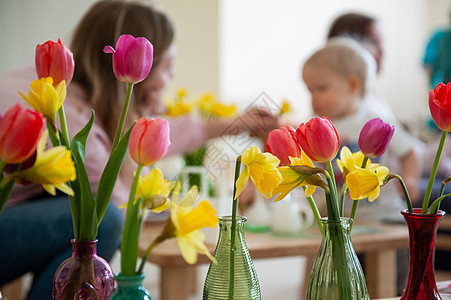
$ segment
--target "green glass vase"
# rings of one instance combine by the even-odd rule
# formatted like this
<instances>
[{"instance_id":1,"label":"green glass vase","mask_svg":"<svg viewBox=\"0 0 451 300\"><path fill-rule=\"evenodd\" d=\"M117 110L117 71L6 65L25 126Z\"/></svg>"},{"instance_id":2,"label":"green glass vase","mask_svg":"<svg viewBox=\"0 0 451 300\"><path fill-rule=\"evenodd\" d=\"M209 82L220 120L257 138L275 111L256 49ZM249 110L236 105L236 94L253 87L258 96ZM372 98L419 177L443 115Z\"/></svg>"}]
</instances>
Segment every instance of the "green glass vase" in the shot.
<instances>
[{"instance_id":1,"label":"green glass vase","mask_svg":"<svg viewBox=\"0 0 451 300\"><path fill-rule=\"evenodd\" d=\"M261 299L260 287L256 272L245 241L244 234L244 223L247 218L239 216L237 219L235 231L232 232L232 216L221 217L219 223L219 233L218 242L214 254L217 263L211 263L204 283L203 296L203 300L226 300L230 299L239 300L257 300ZM235 235L235 242L234 253L232 256L232 236Z\"/></svg>"},{"instance_id":2,"label":"green glass vase","mask_svg":"<svg viewBox=\"0 0 451 300\"><path fill-rule=\"evenodd\" d=\"M117 284L116 290L112 294L109 299L112 300L152 300L149 292L142 286L142 282L146 275L142 273L138 275L130 276L121 276L120 273L115 275L115 279Z\"/></svg>"},{"instance_id":3,"label":"green glass vase","mask_svg":"<svg viewBox=\"0 0 451 300\"><path fill-rule=\"evenodd\" d=\"M363 271L353 247L350 236L350 227L353 219L346 218L342 218L338 221L333 221L326 218L322 218L323 229L322 242L318 253L312 268L308 284L307 295L307 300L357 300L370 299L369 296Z\"/></svg>"}]
</instances>

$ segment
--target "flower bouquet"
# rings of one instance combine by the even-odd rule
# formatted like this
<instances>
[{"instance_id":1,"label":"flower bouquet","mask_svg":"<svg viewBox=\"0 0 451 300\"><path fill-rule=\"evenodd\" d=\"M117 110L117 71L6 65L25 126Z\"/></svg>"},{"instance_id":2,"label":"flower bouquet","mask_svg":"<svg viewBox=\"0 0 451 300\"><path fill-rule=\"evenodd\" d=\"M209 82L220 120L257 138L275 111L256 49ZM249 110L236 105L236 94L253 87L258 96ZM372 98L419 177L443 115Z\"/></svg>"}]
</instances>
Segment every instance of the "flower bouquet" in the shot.
<instances>
[{"instance_id":1,"label":"flower bouquet","mask_svg":"<svg viewBox=\"0 0 451 300\"><path fill-rule=\"evenodd\" d=\"M231 231L230 253L236 250L238 237L233 234L240 219L237 215L237 201L249 177L262 195L267 198L275 197L275 201L281 200L294 188L302 186L305 190L319 227L323 235L323 242L309 284L309 299L323 298L330 299L369 299L362 270L351 244L350 235L353 218L343 218L344 194L348 190L356 202L352 215L354 218L358 199L368 198L372 201L378 197L380 188L388 174L388 168L370 163L369 157L378 157L384 153L393 134L394 128L378 119L370 120L361 131L361 148L363 152L352 153L345 146L341 152L339 163L345 177L352 178L338 195L331 160L338 154L339 144L338 133L330 120L322 117L312 119L295 130L291 126L280 128L270 132L266 145L269 153L262 153L258 147L247 148L237 160L235 172L235 186L231 222ZM328 217L322 219L312 195L317 186L325 190ZM231 271L228 283L229 300L234 294L235 275ZM327 169L315 167L312 161L325 164ZM234 260L231 254L229 270L233 270ZM364 137L369 135L374 138L366 142ZM240 173L241 165L245 168Z\"/></svg>"}]
</instances>

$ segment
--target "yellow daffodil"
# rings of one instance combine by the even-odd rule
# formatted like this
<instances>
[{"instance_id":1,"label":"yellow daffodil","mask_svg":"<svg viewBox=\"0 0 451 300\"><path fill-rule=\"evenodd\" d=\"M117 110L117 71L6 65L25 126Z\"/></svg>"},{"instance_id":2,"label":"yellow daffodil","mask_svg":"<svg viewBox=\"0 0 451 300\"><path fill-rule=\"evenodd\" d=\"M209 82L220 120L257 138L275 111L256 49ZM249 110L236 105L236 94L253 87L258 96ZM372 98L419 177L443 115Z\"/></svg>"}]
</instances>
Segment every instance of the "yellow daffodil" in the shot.
<instances>
[{"instance_id":1,"label":"yellow daffodil","mask_svg":"<svg viewBox=\"0 0 451 300\"><path fill-rule=\"evenodd\" d=\"M337 164L339 168L343 174L343 178L346 179L346 177L349 173L358 168L361 168L364 158L364 154L360 151L352 153L348 147L344 146L340 152L340 159L337 159ZM368 159L365 169L373 170L379 166L379 164L375 164L371 163L370 159Z\"/></svg>"},{"instance_id":2,"label":"yellow daffodil","mask_svg":"<svg viewBox=\"0 0 451 300\"><path fill-rule=\"evenodd\" d=\"M288 113L292 111L291 107L288 101L283 101L280 111L280 115L282 115L286 113Z\"/></svg>"},{"instance_id":3,"label":"yellow daffodil","mask_svg":"<svg viewBox=\"0 0 451 300\"><path fill-rule=\"evenodd\" d=\"M76 172L75 165L71 157L71 153L65 146L58 146L45 150L45 148L48 132L45 130L38 144L37 149L36 161L32 167L16 173L11 174L12 178L35 183L41 184L48 193L55 195L55 188L69 195L74 195L73 190L65 183L68 181L72 181L76 179Z\"/></svg>"},{"instance_id":4,"label":"yellow daffodil","mask_svg":"<svg viewBox=\"0 0 451 300\"><path fill-rule=\"evenodd\" d=\"M242 153L241 161L244 166L244 169L240 175L236 182L236 192L235 199L241 194L247 181L250 177L255 186L264 197L271 198L273 191L282 181L282 176L277 167L281 161L276 157L269 153L261 153L259 147L251 146Z\"/></svg>"},{"instance_id":5,"label":"yellow daffodil","mask_svg":"<svg viewBox=\"0 0 451 300\"><path fill-rule=\"evenodd\" d=\"M206 93L196 102L199 108L201 113L207 116L228 117L234 116L237 111L237 107L234 105L226 105L217 100L212 93Z\"/></svg>"},{"instance_id":6,"label":"yellow daffodil","mask_svg":"<svg viewBox=\"0 0 451 300\"><path fill-rule=\"evenodd\" d=\"M274 201L279 201L283 199L289 192L295 188L301 186L308 186L305 191L307 197L311 196L314 192L317 186L313 185L309 185L306 180L311 174L304 174L297 171L289 166L283 166L278 168L282 176L282 181L279 186L274 189L272 194L275 196L278 195ZM299 166L304 165L310 167L315 167L312 162L303 151L300 158L289 157L292 166Z\"/></svg>"},{"instance_id":7,"label":"yellow daffodil","mask_svg":"<svg viewBox=\"0 0 451 300\"><path fill-rule=\"evenodd\" d=\"M193 108L193 104L191 103L186 102L185 99L187 94L187 90L183 88L179 88L176 93L175 99L171 100L172 99L167 99L166 98L165 103L167 110L166 114L171 117L175 117L190 113L191 112Z\"/></svg>"},{"instance_id":8,"label":"yellow daffodil","mask_svg":"<svg viewBox=\"0 0 451 300\"><path fill-rule=\"evenodd\" d=\"M54 122L56 117L57 112L63 103L66 97L66 84L64 80L59 83L55 88L53 85L53 80L51 77L42 78L34 81L30 85L30 90L27 97L23 93L19 92L22 97L32 108L41 113L46 117L48 121Z\"/></svg>"},{"instance_id":9,"label":"yellow daffodil","mask_svg":"<svg viewBox=\"0 0 451 300\"><path fill-rule=\"evenodd\" d=\"M210 113L215 116L222 117L230 117L235 115L237 111L237 107L234 105L227 105L220 103L215 103L211 108Z\"/></svg>"},{"instance_id":10,"label":"yellow daffodil","mask_svg":"<svg viewBox=\"0 0 451 300\"><path fill-rule=\"evenodd\" d=\"M349 189L349 194L353 200L359 200L367 198L371 202L375 200L379 196L380 192L380 187L383 183L389 172L388 168L381 166L371 170L358 168L348 174L346 178L346 183Z\"/></svg>"},{"instance_id":11,"label":"yellow daffodil","mask_svg":"<svg viewBox=\"0 0 451 300\"><path fill-rule=\"evenodd\" d=\"M177 201L177 192L174 193L171 205L171 212L170 219L173 225L178 244L180 248L185 261L190 264L194 264L197 260L197 252L205 254L213 261L215 260L204 244L205 236L201 230L204 227L209 226L214 228L219 220L214 209L208 201L202 201L193 209L194 204L197 197L198 191L197 186L193 186L178 204Z\"/></svg>"},{"instance_id":12,"label":"yellow daffodil","mask_svg":"<svg viewBox=\"0 0 451 300\"><path fill-rule=\"evenodd\" d=\"M168 198L170 192L175 185L174 181L169 182L164 178L162 173L160 169L156 168L150 171L147 175L139 177L138 182L137 188L135 196L135 203L138 199L143 198L141 208L150 209L158 214L168 208L170 204L170 200ZM121 208L127 208L127 202L118 207Z\"/></svg>"},{"instance_id":13,"label":"yellow daffodil","mask_svg":"<svg viewBox=\"0 0 451 300\"><path fill-rule=\"evenodd\" d=\"M177 103L172 103L168 105L166 114L169 116L174 117L190 113L192 109L191 105L188 104L183 102L175 102Z\"/></svg>"}]
</instances>

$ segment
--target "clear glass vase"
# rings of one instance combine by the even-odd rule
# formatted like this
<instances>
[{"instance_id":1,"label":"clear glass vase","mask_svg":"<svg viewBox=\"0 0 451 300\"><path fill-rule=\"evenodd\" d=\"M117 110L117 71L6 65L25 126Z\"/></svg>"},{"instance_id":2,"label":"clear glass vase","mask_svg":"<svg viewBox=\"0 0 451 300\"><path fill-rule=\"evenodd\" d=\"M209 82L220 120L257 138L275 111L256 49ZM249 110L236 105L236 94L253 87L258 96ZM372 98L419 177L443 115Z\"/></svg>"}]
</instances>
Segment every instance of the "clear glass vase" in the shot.
<instances>
[{"instance_id":1,"label":"clear glass vase","mask_svg":"<svg viewBox=\"0 0 451 300\"><path fill-rule=\"evenodd\" d=\"M99 300L107 300L114 289L114 276L111 268L107 262L102 258L97 256L96 251L97 240L93 241L77 241L72 238L72 256L64 261L57 270L54 277L53 288L53 299L64 300L72 299Z\"/></svg>"},{"instance_id":2,"label":"clear glass vase","mask_svg":"<svg viewBox=\"0 0 451 300\"><path fill-rule=\"evenodd\" d=\"M239 300L256 300L261 299L261 295L259 283L256 272L247 247L244 236L244 227L245 217L237 216L236 229L232 233L232 216L221 217L219 223L219 233L218 242L214 254L217 264L211 263L204 283L203 296L203 300L226 300L230 299ZM232 254L232 236L235 235L235 241L234 254Z\"/></svg>"},{"instance_id":3,"label":"clear glass vase","mask_svg":"<svg viewBox=\"0 0 451 300\"><path fill-rule=\"evenodd\" d=\"M115 291L111 295L109 299L112 300L152 300L149 292L142 286L142 282L145 278L145 274L141 273L141 274L133 276L122 276L118 273L115 277L117 283L117 287Z\"/></svg>"},{"instance_id":4,"label":"clear glass vase","mask_svg":"<svg viewBox=\"0 0 451 300\"><path fill-rule=\"evenodd\" d=\"M323 229L322 242L318 253L312 268L308 284L307 295L307 300L339 300L370 299L369 296L363 271L353 247L350 237L350 227L352 220L348 218L341 218L340 221L333 221L326 218L322 218Z\"/></svg>"},{"instance_id":5,"label":"clear glass vase","mask_svg":"<svg viewBox=\"0 0 451 300\"><path fill-rule=\"evenodd\" d=\"M407 286L401 299L403 300L438 299L442 299L438 292L436 284L434 266L435 242L437 229L440 221L445 215L445 211L440 211L436 214L421 214L421 209L414 209L413 213L409 213L407 209L401 212L404 217L408 227L409 233L409 245L410 265Z\"/></svg>"}]
</instances>

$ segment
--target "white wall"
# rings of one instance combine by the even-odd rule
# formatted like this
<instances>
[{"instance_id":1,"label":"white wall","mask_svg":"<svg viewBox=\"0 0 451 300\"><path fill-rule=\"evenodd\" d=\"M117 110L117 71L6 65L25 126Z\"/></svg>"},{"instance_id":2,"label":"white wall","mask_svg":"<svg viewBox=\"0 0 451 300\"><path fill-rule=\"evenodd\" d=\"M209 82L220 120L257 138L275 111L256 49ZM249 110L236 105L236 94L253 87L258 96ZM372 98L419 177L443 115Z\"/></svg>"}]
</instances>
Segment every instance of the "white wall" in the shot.
<instances>
[{"instance_id":1,"label":"white wall","mask_svg":"<svg viewBox=\"0 0 451 300\"><path fill-rule=\"evenodd\" d=\"M159 7L169 15L177 27L178 58L175 62L176 78L166 91L171 95L177 87L186 87L193 94L209 91L218 93L224 101L239 102L244 107L264 91L274 102L286 97L296 104L300 121L310 114L309 96L299 76L302 63L315 50L323 45L327 29L332 19L343 12L358 11L372 14L383 22L385 30L385 58L383 72L377 83L389 101L394 111L401 120L416 124L419 117L427 111L425 104L428 89L426 77L420 65L424 43L433 28L448 23L448 12L451 8L450 0L285 0L155 0ZM33 62L35 48L38 43L59 38L65 43L69 43L70 34L79 19L95 0L20 0L16 1L2 0L0 4L0 37L3 42L0 52L0 73Z\"/></svg>"},{"instance_id":2,"label":"white wall","mask_svg":"<svg viewBox=\"0 0 451 300\"><path fill-rule=\"evenodd\" d=\"M331 21L341 13L352 11L371 14L381 21L385 30L385 58L382 73L376 85L382 90L397 116L403 121L416 122L422 112L427 94L427 80L420 64L425 41L430 31L431 26L448 21L447 12L451 5L451 1L403 0L343 0L339 1L327 0L310 1L306 0L222 0L221 5L221 37L220 91L224 98L245 102L251 101L264 90L275 102L285 97L296 103L300 121L311 113L309 94L300 78L300 69L303 63L313 52L323 45ZM437 22L438 10L444 16Z\"/></svg>"}]
</instances>

